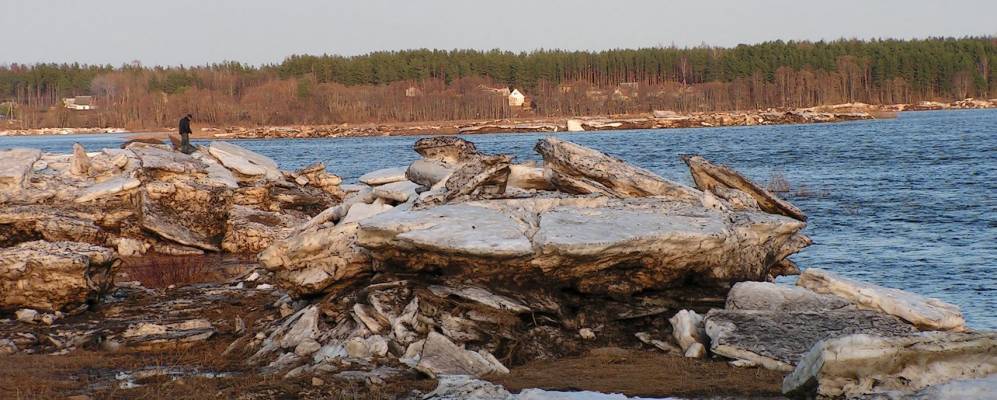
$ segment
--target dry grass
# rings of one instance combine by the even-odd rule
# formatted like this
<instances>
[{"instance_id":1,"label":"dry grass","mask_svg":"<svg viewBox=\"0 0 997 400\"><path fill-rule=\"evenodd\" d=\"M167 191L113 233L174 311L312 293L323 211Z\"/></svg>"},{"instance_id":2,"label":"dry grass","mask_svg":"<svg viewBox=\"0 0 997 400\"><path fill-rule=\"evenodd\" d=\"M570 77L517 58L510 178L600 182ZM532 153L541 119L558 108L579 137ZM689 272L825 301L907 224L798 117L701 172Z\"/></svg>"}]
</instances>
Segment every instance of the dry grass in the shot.
<instances>
[{"instance_id":1,"label":"dry grass","mask_svg":"<svg viewBox=\"0 0 997 400\"><path fill-rule=\"evenodd\" d=\"M184 350L158 353L132 352L98 352L81 350L65 355L36 355L18 354L0 358L0 387L0 398L25 399L45 399L60 398L74 394L101 394L96 398L122 398L116 395L120 390L113 385L115 372L151 368L179 368L209 371L229 370L240 368L239 363L219 356L224 349L215 344L206 344Z\"/></svg>"},{"instance_id":2,"label":"dry grass","mask_svg":"<svg viewBox=\"0 0 997 400\"><path fill-rule=\"evenodd\" d=\"M792 185L786 177L781 171L776 171L771 174L765 188L770 192L779 194L784 198L788 197L797 199L812 198L825 198L830 196L830 192L826 190L813 189L804 184Z\"/></svg>"},{"instance_id":3,"label":"dry grass","mask_svg":"<svg viewBox=\"0 0 997 400\"><path fill-rule=\"evenodd\" d=\"M788 180L785 176L781 171L776 171L771 174L766 185L766 189L771 192L776 193L787 193L791 191L791 186Z\"/></svg>"},{"instance_id":4,"label":"dry grass","mask_svg":"<svg viewBox=\"0 0 997 400\"><path fill-rule=\"evenodd\" d=\"M812 189L805 185L799 185L792 193L793 198L825 198L830 196L830 192L826 190L818 190Z\"/></svg>"},{"instance_id":5,"label":"dry grass","mask_svg":"<svg viewBox=\"0 0 997 400\"><path fill-rule=\"evenodd\" d=\"M222 278L217 269L211 267L216 262L208 257L200 256L145 256L124 258L121 280L137 280L144 286L150 288L164 288L172 285L179 286L197 283L217 282Z\"/></svg>"}]
</instances>

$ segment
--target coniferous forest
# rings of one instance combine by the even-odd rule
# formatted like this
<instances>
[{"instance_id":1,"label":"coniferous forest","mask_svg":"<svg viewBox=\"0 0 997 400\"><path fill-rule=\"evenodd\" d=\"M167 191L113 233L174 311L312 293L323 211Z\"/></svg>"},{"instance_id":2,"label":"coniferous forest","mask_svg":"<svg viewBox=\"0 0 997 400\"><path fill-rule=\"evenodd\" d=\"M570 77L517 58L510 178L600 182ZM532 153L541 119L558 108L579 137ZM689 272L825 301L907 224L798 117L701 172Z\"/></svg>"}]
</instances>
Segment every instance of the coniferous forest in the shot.
<instances>
[{"instance_id":1,"label":"coniferous forest","mask_svg":"<svg viewBox=\"0 0 997 400\"><path fill-rule=\"evenodd\" d=\"M719 111L783 107L801 107L852 102L887 104L997 97L997 37L914 39L910 40L842 40L826 42L770 42L726 48L717 47L620 49L594 52L551 50L524 52L460 50L412 50L372 53L353 57L294 55L275 65L251 66L235 62L196 66L149 67L136 63L121 66L68 64L0 65L0 119L15 120L16 127L107 126L146 128L172 126L177 117L190 111L200 123L219 125L317 124L492 119L519 116L569 116L647 112L652 110ZM61 107L63 97L93 96L94 111L74 111ZM510 107L502 88L520 89L528 98L526 107Z\"/></svg>"}]
</instances>

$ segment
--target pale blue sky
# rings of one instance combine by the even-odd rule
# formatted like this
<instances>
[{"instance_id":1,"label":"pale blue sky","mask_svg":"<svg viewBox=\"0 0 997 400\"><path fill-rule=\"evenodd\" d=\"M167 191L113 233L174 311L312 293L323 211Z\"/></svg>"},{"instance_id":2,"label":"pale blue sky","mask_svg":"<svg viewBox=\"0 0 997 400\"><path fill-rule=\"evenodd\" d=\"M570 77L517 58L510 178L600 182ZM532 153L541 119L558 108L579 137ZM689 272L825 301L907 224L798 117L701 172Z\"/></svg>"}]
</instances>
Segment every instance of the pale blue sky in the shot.
<instances>
[{"instance_id":1,"label":"pale blue sky","mask_svg":"<svg viewBox=\"0 0 997 400\"><path fill-rule=\"evenodd\" d=\"M629 48L663 45L694 46L702 43L724 46L778 39L901 38L940 36L997 35L997 0L863 0L800 1L780 0L678 1L620 0L530 0L482 1L460 0L325 0L0 0L0 64L46 62L122 63L138 60L147 65L191 65L232 59L253 64L280 62L286 55L331 53L349 55L381 50L420 48L461 48L523 50L543 48L586 49Z\"/></svg>"}]
</instances>

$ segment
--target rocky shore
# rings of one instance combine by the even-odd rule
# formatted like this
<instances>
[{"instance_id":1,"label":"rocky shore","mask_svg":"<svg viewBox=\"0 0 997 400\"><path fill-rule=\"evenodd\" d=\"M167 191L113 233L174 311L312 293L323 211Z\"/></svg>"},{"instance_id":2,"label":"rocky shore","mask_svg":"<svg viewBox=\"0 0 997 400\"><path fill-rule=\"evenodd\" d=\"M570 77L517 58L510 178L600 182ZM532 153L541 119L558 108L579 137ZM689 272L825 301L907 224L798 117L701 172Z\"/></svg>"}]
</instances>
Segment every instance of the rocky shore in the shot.
<instances>
[{"instance_id":1,"label":"rocky shore","mask_svg":"<svg viewBox=\"0 0 997 400\"><path fill-rule=\"evenodd\" d=\"M997 100L965 99L949 103L926 101L914 104L875 105L852 103L806 108L787 108L732 112L713 112L679 113L668 111L657 111L641 115L607 116L593 116L573 118L528 118L488 121L444 121L425 123L385 123L246 127L238 126L201 128L194 136L216 139L351 137L493 133L512 132L563 132L740 126L841 122L855 120L894 118L896 112L956 109L974 109L997 108ZM107 133L127 132L122 128L40 128L36 129L0 129L0 136L20 136ZM158 131L170 132L175 129L169 126Z\"/></svg>"},{"instance_id":2,"label":"rocky shore","mask_svg":"<svg viewBox=\"0 0 997 400\"><path fill-rule=\"evenodd\" d=\"M853 280L819 268L801 268L788 257L812 244L804 233L806 213L734 170L694 155L683 156L696 187L673 182L601 152L554 138L539 139L535 147L543 164L520 164L507 155L481 153L472 142L449 135L416 140L414 150L422 157L409 165L371 172L349 185L317 163L295 171L283 171L271 158L216 140L189 156L164 145L133 142L122 148L88 152L78 144L72 154L48 154L32 149L0 150L0 319L0 357L73 357L82 354L172 354L218 348L210 376L200 369L132 369L69 392L75 395L142 389L177 381L241 382L211 389L229 398L326 398L356 385L385 396L430 399L544 399L553 395L529 386L576 391L587 386L527 379L526 366L548 362L548 377L562 365L594 357L624 364L644 353L699 371L724 371L729 387L710 386L721 378L702 377L700 387L671 387L652 392L611 385L591 388L647 396L787 396L795 398L970 398L992 394L997 384L997 333L970 330L957 306L908 292ZM128 264L165 257L187 260L219 254L244 260L239 274L215 282L149 287ZM770 392L737 382L739 376L785 376ZM777 276L800 275L794 285L773 283ZM598 374L614 376L611 361Z\"/></svg>"}]
</instances>

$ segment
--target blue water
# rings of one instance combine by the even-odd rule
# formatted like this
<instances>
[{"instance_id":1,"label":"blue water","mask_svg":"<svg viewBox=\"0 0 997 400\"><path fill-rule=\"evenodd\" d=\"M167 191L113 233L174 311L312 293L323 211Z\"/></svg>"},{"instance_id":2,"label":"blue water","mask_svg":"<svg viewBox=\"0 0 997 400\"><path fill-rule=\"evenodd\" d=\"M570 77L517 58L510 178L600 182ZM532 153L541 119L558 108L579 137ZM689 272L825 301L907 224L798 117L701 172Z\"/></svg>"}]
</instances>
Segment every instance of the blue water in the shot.
<instances>
[{"instance_id":1,"label":"blue water","mask_svg":"<svg viewBox=\"0 0 997 400\"><path fill-rule=\"evenodd\" d=\"M960 305L972 327L997 330L997 110L956 110L928 112L903 113L896 119L827 124L628 131L562 134L556 136L609 153L674 180L692 183L679 154L698 153L715 162L725 163L761 183L780 173L790 182L793 192L785 196L810 216L807 232L816 243L792 258L803 267L820 267L885 286L902 288ZM275 158L284 169L292 169L323 160L329 170L351 180L372 169L405 165L419 157L410 148L417 137L349 138L262 140L232 140L246 147ZM69 152L73 142L81 142L86 148L115 147L124 139L121 135L65 136L0 138L0 147L29 146L56 152ZM531 149L541 134L468 135L485 152L514 154L519 160L540 159Z\"/></svg>"}]
</instances>

